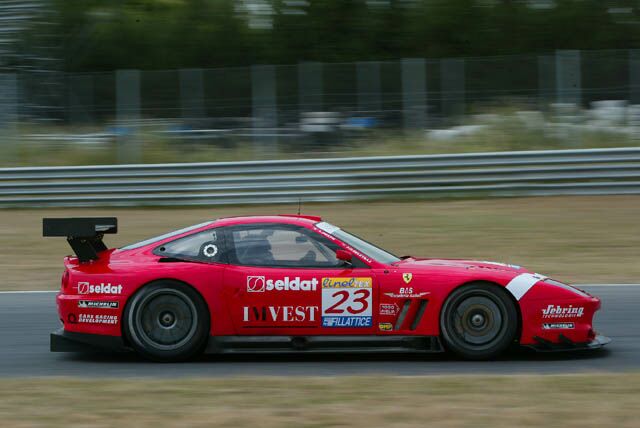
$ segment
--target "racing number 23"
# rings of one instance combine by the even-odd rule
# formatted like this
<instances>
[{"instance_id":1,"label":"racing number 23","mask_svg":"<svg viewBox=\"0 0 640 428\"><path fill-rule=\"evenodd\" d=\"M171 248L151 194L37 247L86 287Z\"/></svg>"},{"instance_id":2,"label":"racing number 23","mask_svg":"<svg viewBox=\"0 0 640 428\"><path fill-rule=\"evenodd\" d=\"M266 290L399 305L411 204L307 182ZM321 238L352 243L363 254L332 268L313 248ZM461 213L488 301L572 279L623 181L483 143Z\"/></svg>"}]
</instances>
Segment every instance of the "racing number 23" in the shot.
<instances>
[{"instance_id":1,"label":"racing number 23","mask_svg":"<svg viewBox=\"0 0 640 428\"><path fill-rule=\"evenodd\" d=\"M372 327L372 278L366 277L331 277L322 279L322 327L335 328L368 328Z\"/></svg>"},{"instance_id":2,"label":"racing number 23","mask_svg":"<svg viewBox=\"0 0 640 428\"><path fill-rule=\"evenodd\" d=\"M369 305L371 293L371 289L359 289L354 291L350 290L337 290L331 294L331 300L337 300L323 311L326 314L343 314L345 310L349 313L354 315L363 313L369 309Z\"/></svg>"}]
</instances>

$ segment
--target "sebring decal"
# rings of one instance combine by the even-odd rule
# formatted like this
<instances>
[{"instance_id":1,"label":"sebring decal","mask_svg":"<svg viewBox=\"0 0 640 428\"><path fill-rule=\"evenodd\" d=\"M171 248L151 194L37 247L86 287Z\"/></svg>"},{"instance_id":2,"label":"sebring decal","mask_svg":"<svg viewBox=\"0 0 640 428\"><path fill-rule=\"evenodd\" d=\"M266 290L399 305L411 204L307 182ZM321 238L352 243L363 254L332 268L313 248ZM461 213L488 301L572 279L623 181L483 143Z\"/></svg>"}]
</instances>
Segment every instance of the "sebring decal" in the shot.
<instances>
[{"instance_id":1,"label":"sebring decal","mask_svg":"<svg viewBox=\"0 0 640 428\"><path fill-rule=\"evenodd\" d=\"M571 322L567 323L544 323L542 328L546 330L551 329L573 329L575 328L575 324Z\"/></svg>"},{"instance_id":2,"label":"sebring decal","mask_svg":"<svg viewBox=\"0 0 640 428\"><path fill-rule=\"evenodd\" d=\"M119 309L119 302L115 301L102 301L82 300L78 300L78 308L106 309Z\"/></svg>"},{"instance_id":3,"label":"sebring decal","mask_svg":"<svg viewBox=\"0 0 640 428\"><path fill-rule=\"evenodd\" d=\"M318 318L317 315L319 310L318 306L245 306L243 309L243 322L248 323L256 322L259 323L306 323L315 326L315 323Z\"/></svg>"},{"instance_id":4,"label":"sebring decal","mask_svg":"<svg viewBox=\"0 0 640 428\"><path fill-rule=\"evenodd\" d=\"M317 291L318 281L315 277L308 280L301 280L300 276L292 279L288 277L284 277L283 279L267 279L263 276L247 276L247 292L262 292L275 290L278 291Z\"/></svg>"},{"instance_id":5,"label":"sebring decal","mask_svg":"<svg viewBox=\"0 0 640 428\"><path fill-rule=\"evenodd\" d=\"M88 282L78 282L77 286L78 294L109 294L116 295L121 294L122 290L122 285L113 285L110 283L91 284Z\"/></svg>"},{"instance_id":6,"label":"sebring decal","mask_svg":"<svg viewBox=\"0 0 640 428\"><path fill-rule=\"evenodd\" d=\"M384 293L387 296L393 298L420 298L430 293L428 292L414 292L413 287L401 287L397 293L388 292Z\"/></svg>"},{"instance_id":7,"label":"sebring decal","mask_svg":"<svg viewBox=\"0 0 640 428\"><path fill-rule=\"evenodd\" d=\"M331 328L338 327L350 328L359 327L372 327L372 278L368 277L328 277L322 279L322 326Z\"/></svg>"},{"instance_id":8,"label":"sebring decal","mask_svg":"<svg viewBox=\"0 0 640 428\"><path fill-rule=\"evenodd\" d=\"M544 276L536 273L533 274L529 273L524 273L515 277L507 284L506 289L511 292L514 297L519 300L538 282L548 278Z\"/></svg>"},{"instance_id":9,"label":"sebring decal","mask_svg":"<svg viewBox=\"0 0 640 428\"><path fill-rule=\"evenodd\" d=\"M403 273L402 276L403 279L406 284L409 284L411 282L412 278L412 273Z\"/></svg>"},{"instance_id":10,"label":"sebring decal","mask_svg":"<svg viewBox=\"0 0 640 428\"><path fill-rule=\"evenodd\" d=\"M564 307L563 306L550 304L548 307L542 310L542 318L579 318L583 316L584 312L584 307L574 307L571 305Z\"/></svg>"}]
</instances>

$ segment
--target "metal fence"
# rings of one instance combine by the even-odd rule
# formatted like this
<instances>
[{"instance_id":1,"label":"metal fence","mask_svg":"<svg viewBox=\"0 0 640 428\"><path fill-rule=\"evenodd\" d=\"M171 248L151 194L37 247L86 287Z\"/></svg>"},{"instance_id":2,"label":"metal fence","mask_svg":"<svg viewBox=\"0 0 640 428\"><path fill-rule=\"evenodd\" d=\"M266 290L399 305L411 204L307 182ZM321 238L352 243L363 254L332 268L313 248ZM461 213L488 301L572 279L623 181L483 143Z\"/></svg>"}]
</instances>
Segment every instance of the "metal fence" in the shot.
<instances>
[{"instance_id":1,"label":"metal fence","mask_svg":"<svg viewBox=\"0 0 640 428\"><path fill-rule=\"evenodd\" d=\"M626 100L632 104L640 104L640 49L586 51L561 50L544 55L530 54L482 57L427 59L422 58L346 63L306 62L288 65L260 65L211 69L151 70L122 70L94 73L58 73L58 83L45 95L40 88L41 75L24 72L17 76L20 112L25 118L36 117L82 125L101 123L128 114L145 118L176 118L192 121L214 119L221 121L252 117L264 110L279 112L275 116L259 117L263 125L280 126L299 119L300 114L311 111L330 111L354 114L376 115L388 124L421 128L443 118L460 116L484 104L496 105L506 100L537 109L554 102L588 105L597 100Z\"/></svg>"},{"instance_id":2,"label":"metal fence","mask_svg":"<svg viewBox=\"0 0 640 428\"><path fill-rule=\"evenodd\" d=\"M416 134L427 129L446 128L467 122L470 115L508 110L547 112L556 121L579 122L590 119L603 121L593 107L605 101L615 101L615 124L640 124L640 49L589 51L561 50L543 55L531 54L504 56L430 59L421 58L349 63L306 62L288 65L260 65L214 69L146 70L123 70L95 73L54 73L47 77L46 91L42 89L44 76L26 70L17 74L0 74L0 150L26 145L37 147L45 144L88 147L93 143L117 145L118 162L142 162L142 135L178 146L185 143L225 146L251 143L255 153L273 152L309 137L324 135L337 147L349 139L368 137L370 130L400 129Z\"/></svg>"},{"instance_id":3,"label":"metal fence","mask_svg":"<svg viewBox=\"0 0 640 428\"><path fill-rule=\"evenodd\" d=\"M0 169L0 207L81 206L136 206L286 203L394 198L478 197L493 196L596 194L640 194L640 148L616 148L611 149L504 152L461 154L267 161L173 164L7 168Z\"/></svg>"}]
</instances>

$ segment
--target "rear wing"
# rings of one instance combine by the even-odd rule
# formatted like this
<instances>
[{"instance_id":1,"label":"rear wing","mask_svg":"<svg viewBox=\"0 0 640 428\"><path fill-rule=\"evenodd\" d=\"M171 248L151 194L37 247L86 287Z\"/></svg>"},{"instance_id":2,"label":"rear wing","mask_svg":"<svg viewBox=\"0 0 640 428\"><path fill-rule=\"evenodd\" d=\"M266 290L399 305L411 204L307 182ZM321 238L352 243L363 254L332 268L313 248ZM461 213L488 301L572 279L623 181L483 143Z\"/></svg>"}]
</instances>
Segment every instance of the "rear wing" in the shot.
<instances>
[{"instance_id":1,"label":"rear wing","mask_svg":"<svg viewBox=\"0 0 640 428\"><path fill-rule=\"evenodd\" d=\"M107 217L103 218L43 218L43 237L66 237L71 247L81 263L99 259L98 253L108 249L102 240L104 234L113 234L117 233L117 218L113 217Z\"/></svg>"}]
</instances>

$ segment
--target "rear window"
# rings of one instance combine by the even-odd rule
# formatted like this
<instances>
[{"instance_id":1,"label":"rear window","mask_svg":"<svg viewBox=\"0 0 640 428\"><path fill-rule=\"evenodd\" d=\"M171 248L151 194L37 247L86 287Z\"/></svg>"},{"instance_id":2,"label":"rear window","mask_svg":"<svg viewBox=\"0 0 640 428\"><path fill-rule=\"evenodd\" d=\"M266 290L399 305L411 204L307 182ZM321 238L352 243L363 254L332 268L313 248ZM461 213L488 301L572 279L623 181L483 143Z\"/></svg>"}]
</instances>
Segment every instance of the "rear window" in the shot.
<instances>
[{"instance_id":1,"label":"rear window","mask_svg":"<svg viewBox=\"0 0 640 428\"><path fill-rule=\"evenodd\" d=\"M213 221L210 221L190 226L174 231L158 236L134 243L128 245L120 248L120 250L130 250L135 249L155 243L171 237L176 236L209 225L213 223Z\"/></svg>"}]
</instances>

